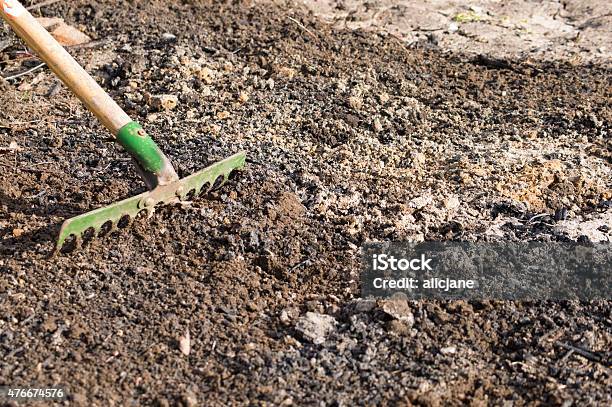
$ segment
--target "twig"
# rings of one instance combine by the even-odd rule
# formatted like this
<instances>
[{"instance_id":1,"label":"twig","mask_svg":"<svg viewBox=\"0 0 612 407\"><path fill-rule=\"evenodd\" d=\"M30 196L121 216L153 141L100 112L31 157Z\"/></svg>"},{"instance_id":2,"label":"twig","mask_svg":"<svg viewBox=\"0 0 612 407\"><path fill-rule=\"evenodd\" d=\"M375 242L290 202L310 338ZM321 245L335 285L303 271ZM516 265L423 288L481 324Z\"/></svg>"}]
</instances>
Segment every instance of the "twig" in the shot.
<instances>
[{"instance_id":1,"label":"twig","mask_svg":"<svg viewBox=\"0 0 612 407\"><path fill-rule=\"evenodd\" d=\"M591 361L599 363L603 363L603 359L602 357L584 349L557 341L556 344L563 348L573 352Z\"/></svg>"},{"instance_id":2,"label":"twig","mask_svg":"<svg viewBox=\"0 0 612 407\"><path fill-rule=\"evenodd\" d=\"M528 224L532 222L537 219L547 216L548 216L548 213L543 213L536 215L530 218L527 222Z\"/></svg>"},{"instance_id":3,"label":"twig","mask_svg":"<svg viewBox=\"0 0 612 407\"><path fill-rule=\"evenodd\" d=\"M42 63L37 66L27 71L23 72L19 74L4 78L4 79L8 81L11 80L16 79L20 77L24 76L33 72L41 68L47 64L43 63Z\"/></svg>"},{"instance_id":4,"label":"twig","mask_svg":"<svg viewBox=\"0 0 612 407\"><path fill-rule=\"evenodd\" d=\"M316 35L313 33L307 28L305 26L295 19L289 16L288 19L292 21L305 31L315 39L317 39Z\"/></svg>"},{"instance_id":5,"label":"twig","mask_svg":"<svg viewBox=\"0 0 612 407\"><path fill-rule=\"evenodd\" d=\"M51 5L60 1L63 1L61 0L49 0L27 7L27 10L33 10L38 9L45 6Z\"/></svg>"}]
</instances>

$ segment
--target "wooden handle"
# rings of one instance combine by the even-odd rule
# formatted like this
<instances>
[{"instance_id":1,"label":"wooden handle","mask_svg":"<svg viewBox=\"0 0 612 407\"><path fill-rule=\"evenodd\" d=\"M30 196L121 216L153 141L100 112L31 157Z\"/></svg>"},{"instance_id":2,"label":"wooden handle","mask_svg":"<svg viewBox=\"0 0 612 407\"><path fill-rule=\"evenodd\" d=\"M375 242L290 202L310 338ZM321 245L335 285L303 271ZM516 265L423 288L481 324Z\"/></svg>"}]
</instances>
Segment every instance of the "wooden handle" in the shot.
<instances>
[{"instance_id":1,"label":"wooden handle","mask_svg":"<svg viewBox=\"0 0 612 407\"><path fill-rule=\"evenodd\" d=\"M0 0L2 7L1 15L14 30L38 55L61 80L69 88L74 92L93 114L95 114L105 127L115 136L123 126L131 122L130 118L62 46L38 22L17 0Z\"/></svg>"}]
</instances>

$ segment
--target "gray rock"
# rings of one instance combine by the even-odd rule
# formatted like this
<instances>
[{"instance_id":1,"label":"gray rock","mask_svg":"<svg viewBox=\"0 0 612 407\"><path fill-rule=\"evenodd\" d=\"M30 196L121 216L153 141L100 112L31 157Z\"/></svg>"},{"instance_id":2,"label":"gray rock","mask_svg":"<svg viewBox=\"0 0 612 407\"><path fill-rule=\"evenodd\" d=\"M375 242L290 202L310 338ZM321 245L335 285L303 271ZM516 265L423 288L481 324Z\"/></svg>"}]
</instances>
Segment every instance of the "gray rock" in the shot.
<instances>
[{"instance_id":1,"label":"gray rock","mask_svg":"<svg viewBox=\"0 0 612 407\"><path fill-rule=\"evenodd\" d=\"M401 297L393 297L393 298L382 300L379 303L381 310L388 315L397 320L404 323L409 327L414 324L414 317L406 299Z\"/></svg>"}]
</instances>

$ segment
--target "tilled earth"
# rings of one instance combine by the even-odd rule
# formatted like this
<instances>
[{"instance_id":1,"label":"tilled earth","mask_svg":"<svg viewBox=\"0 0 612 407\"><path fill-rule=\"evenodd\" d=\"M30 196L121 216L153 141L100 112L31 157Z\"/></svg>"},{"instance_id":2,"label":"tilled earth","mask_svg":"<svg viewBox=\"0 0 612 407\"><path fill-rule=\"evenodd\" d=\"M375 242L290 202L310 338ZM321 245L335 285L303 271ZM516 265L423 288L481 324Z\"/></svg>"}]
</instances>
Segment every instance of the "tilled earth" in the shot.
<instances>
[{"instance_id":1,"label":"tilled earth","mask_svg":"<svg viewBox=\"0 0 612 407\"><path fill-rule=\"evenodd\" d=\"M289 2L128 1L62 1L41 10L42 15L62 17L94 38L93 43L70 50L121 104L155 136L183 176L242 149L248 152L248 165L221 189L181 207L159 209L151 219L137 219L132 226L88 243L82 250L59 256L50 256L61 220L141 192L145 189L125 156L96 121L46 69L0 85L0 385L67 385L74 405L423 405L496 404L611 405L612 318L610 302L421 302L359 300L359 248L364 242L386 240L498 240L609 241L612 224L611 75L610 65L573 65L441 54L428 43L407 45L392 35L336 30ZM5 26L1 40L10 42L0 54L2 75L6 77L37 65ZM166 112L155 106L159 95L176 95L179 105Z\"/></svg>"}]
</instances>

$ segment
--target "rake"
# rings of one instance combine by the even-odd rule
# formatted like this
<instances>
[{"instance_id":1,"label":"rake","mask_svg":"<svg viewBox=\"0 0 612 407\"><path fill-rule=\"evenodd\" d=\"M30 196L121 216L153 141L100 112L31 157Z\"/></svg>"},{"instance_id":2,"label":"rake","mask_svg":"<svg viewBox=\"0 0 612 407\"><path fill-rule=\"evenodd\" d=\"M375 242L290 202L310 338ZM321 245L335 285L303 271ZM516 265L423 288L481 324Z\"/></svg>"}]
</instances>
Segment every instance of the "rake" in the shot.
<instances>
[{"instance_id":1,"label":"rake","mask_svg":"<svg viewBox=\"0 0 612 407\"><path fill-rule=\"evenodd\" d=\"M74 238L78 247L87 233L101 234L106 229L115 230L122 219L134 219L140 213L145 211L151 216L156 206L184 201L189 197L199 195L205 186L209 189L219 186L227 180L231 172L244 166L246 157L244 151L233 155L185 178L180 180L170 161L140 124L132 120L61 45L38 22L17 0L0 0L2 7L2 17L27 44L100 121L112 134L114 138L132 157L138 173L143 179L149 191L67 220L62 224L56 246L56 251L60 251L68 239Z\"/></svg>"}]
</instances>

